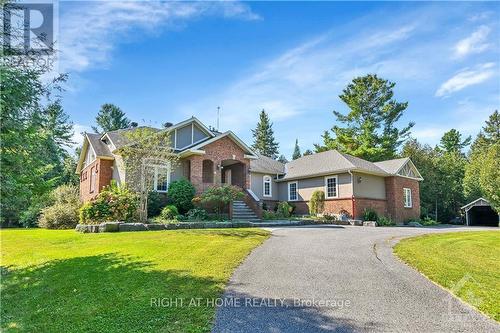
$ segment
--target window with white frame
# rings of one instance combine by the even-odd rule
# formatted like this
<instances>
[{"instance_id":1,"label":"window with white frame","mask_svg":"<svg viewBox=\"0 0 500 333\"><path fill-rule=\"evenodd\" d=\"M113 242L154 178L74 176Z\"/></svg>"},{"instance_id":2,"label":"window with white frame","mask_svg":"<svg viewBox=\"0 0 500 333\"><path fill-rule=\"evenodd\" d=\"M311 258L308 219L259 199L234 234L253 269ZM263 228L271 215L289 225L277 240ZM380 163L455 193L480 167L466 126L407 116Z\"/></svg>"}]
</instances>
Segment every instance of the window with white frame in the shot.
<instances>
[{"instance_id":1,"label":"window with white frame","mask_svg":"<svg viewBox=\"0 0 500 333\"><path fill-rule=\"evenodd\" d=\"M298 186L298 182L292 182L288 183L288 200L291 201L297 201L298 199L298 190L297 192Z\"/></svg>"},{"instance_id":2,"label":"window with white frame","mask_svg":"<svg viewBox=\"0 0 500 333\"><path fill-rule=\"evenodd\" d=\"M152 173L152 189L157 192L163 193L167 192L170 181L170 170L169 166L161 165L149 165L150 172Z\"/></svg>"},{"instance_id":3,"label":"window with white frame","mask_svg":"<svg viewBox=\"0 0 500 333\"><path fill-rule=\"evenodd\" d=\"M266 197L271 197L272 195L272 178L269 176L267 175L263 177L263 196Z\"/></svg>"},{"instance_id":4,"label":"window with white frame","mask_svg":"<svg viewBox=\"0 0 500 333\"><path fill-rule=\"evenodd\" d=\"M328 176L330 177L325 177L325 197L328 198L337 198L338 196L338 176Z\"/></svg>"},{"instance_id":5,"label":"window with white frame","mask_svg":"<svg viewBox=\"0 0 500 333\"><path fill-rule=\"evenodd\" d=\"M411 189L409 188L403 188L404 192L404 207L407 208L412 208L412 196Z\"/></svg>"}]
</instances>

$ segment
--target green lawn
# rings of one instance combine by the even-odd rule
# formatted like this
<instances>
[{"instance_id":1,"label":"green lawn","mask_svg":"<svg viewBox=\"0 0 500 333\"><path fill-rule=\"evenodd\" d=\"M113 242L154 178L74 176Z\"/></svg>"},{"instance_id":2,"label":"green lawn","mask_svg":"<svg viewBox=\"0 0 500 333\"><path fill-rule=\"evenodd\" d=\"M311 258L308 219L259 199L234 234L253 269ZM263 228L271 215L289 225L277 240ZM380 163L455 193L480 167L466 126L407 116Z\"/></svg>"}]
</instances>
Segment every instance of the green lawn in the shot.
<instances>
[{"instance_id":1,"label":"green lawn","mask_svg":"<svg viewBox=\"0 0 500 333\"><path fill-rule=\"evenodd\" d=\"M464 301L472 305L495 320L500 321L500 231L482 231L480 232L462 232L426 235L403 240L395 246L395 253L403 260L418 270L430 279L449 290Z\"/></svg>"},{"instance_id":2,"label":"green lawn","mask_svg":"<svg viewBox=\"0 0 500 333\"><path fill-rule=\"evenodd\" d=\"M8 332L206 332L210 330L215 312L214 306L195 306L159 307L151 306L151 298L176 298L189 299L193 297L212 299L220 296L227 281L235 268L251 251L268 237L268 232L258 229L220 229L92 234L82 234L69 230L17 230L0 230L1 243L1 264L2 290L1 301L2 331Z\"/></svg>"}]
</instances>

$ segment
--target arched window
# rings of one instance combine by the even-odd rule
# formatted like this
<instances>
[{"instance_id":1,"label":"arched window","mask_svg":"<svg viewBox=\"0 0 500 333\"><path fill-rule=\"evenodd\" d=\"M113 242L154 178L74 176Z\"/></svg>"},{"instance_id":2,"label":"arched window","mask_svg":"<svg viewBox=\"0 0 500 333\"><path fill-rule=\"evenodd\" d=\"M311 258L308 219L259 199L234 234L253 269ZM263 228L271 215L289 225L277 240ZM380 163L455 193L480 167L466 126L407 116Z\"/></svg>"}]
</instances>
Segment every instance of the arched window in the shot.
<instances>
[{"instance_id":1,"label":"arched window","mask_svg":"<svg viewBox=\"0 0 500 333\"><path fill-rule=\"evenodd\" d=\"M213 161L209 160L203 160L202 165L202 179L203 183L213 183L214 181L214 165Z\"/></svg>"},{"instance_id":2,"label":"arched window","mask_svg":"<svg viewBox=\"0 0 500 333\"><path fill-rule=\"evenodd\" d=\"M263 196L266 197L271 197L272 195L272 178L269 176L267 175L263 177Z\"/></svg>"}]
</instances>

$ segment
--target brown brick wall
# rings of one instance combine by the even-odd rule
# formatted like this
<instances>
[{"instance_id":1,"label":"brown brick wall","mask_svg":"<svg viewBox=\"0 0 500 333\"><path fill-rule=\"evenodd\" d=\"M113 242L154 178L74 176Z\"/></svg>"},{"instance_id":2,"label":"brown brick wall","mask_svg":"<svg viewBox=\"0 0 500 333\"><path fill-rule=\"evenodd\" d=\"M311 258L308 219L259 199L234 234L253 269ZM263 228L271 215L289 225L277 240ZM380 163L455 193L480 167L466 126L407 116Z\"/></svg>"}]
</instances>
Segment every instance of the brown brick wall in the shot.
<instances>
[{"instance_id":1,"label":"brown brick wall","mask_svg":"<svg viewBox=\"0 0 500 333\"><path fill-rule=\"evenodd\" d=\"M80 197L83 202L86 202L94 198L99 194L103 187L108 186L111 182L113 171L113 160L110 160L97 158L94 162L90 164L81 171L80 176ZM92 192L90 191L91 187L91 171L96 173L95 179L96 183L94 187L96 189Z\"/></svg>"},{"instance_id":2,"label":"brown brick wall","mask_svg":"<svg viewBox=\"0 0 500 333\"><path fill-rule=\"evenodd\" d=\"M396 176L385 178L387 203L387 213L395 222L404 222L410 219L416 219L420 217L420 206L419 185L419 181L401 177ZM404 208L404 192L403 188L410 188L412 193L412 208Z\"/></svg>"},{"instance_id":3,"label":"brown brick wall","mask_svg":"<svg viewBox=\"0 0 500 333\"><path fill-rule=\"evenodd\" d=\"M355 208L355 213L354 217L357 219L362 219L365 209L371 209L376 212L378 216L387 216L387 203L385 199L381 199L359 198L355 198L354 206Z\"/></svg>"},{"instance_id":4,"label":"brown brick wall","mask_svg":"<svg viewBox=\"0 0 500 333\"><path fill-rule=\"evenodd\" d=\"M325 202L324 213L329 214L338 214L344 211L348 213L352 217L352 198L343 198L341 199L326 199ZM292 201L290 203L296 206L295 213L298 214L309 214L308 201Z\"/></svg>"},{"instance_id":5,"label":"brown brick wall","mask_svg":"<svg viewBox=\"0 0 500 333\"><path fill-rule=\"evenodd\" d=\"M198 193L200 193L207 188L216 185L221 185L221 168L218 168L224 160L237 160L243 164L243 171L241 176L245 178L243 184L245 188L249 188L249 181L250 181L248 172L250 160L245 158L244 157L245 152L235 143L229 138L225 137L201 148L205 151L205 154L192 156L185 159L190 161L190 181L195 187ZM212 160L214 164L214 183L204 183L202 175L202 167L204 159ZM236 177L240 175L236 172L231 177Z\"/></svg>"}]
</instances>

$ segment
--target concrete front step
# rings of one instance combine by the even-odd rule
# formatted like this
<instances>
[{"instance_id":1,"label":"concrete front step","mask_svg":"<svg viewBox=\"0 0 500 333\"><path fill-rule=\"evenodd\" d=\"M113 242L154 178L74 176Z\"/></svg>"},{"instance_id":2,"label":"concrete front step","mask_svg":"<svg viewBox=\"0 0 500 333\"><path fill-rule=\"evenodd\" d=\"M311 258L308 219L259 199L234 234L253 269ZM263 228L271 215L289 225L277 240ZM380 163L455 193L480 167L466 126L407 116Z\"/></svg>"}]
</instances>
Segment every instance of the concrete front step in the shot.
<instances>
[{"instance_id":1,"label":"concrete front step","mask_svg":"<svg viewBox=\"0 0 500 333\"><path fill-rule=\"evenodd\" d=\"M244 201L234 201L232 206L233 210L233 212L232 217L233 221L240 221L259 222L261 221L253 211Z\"/></svg>"}]
</instances>

